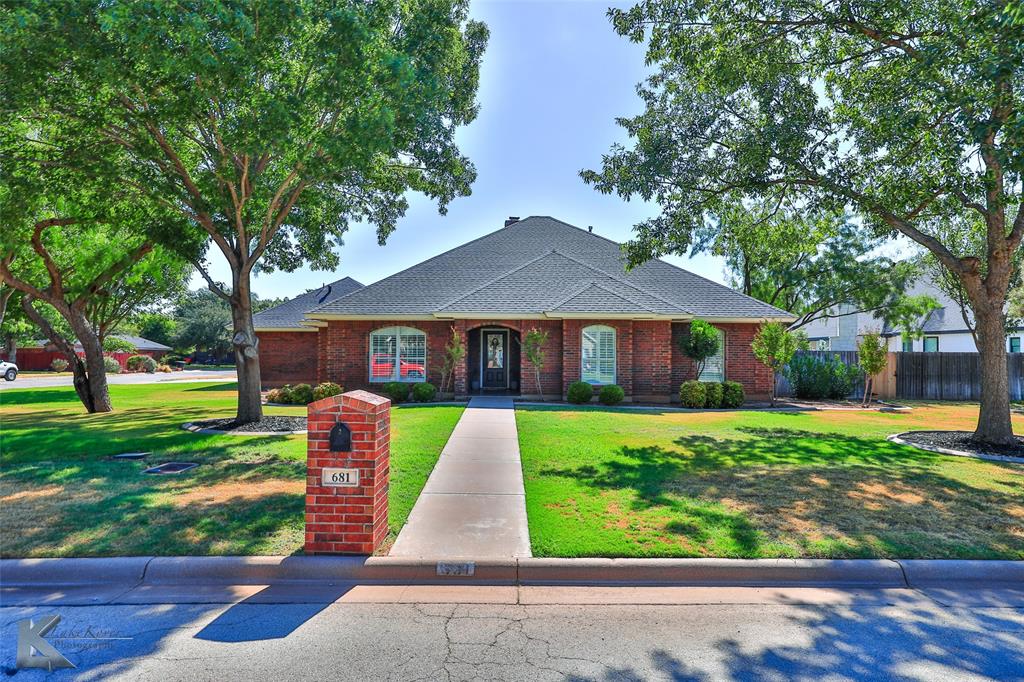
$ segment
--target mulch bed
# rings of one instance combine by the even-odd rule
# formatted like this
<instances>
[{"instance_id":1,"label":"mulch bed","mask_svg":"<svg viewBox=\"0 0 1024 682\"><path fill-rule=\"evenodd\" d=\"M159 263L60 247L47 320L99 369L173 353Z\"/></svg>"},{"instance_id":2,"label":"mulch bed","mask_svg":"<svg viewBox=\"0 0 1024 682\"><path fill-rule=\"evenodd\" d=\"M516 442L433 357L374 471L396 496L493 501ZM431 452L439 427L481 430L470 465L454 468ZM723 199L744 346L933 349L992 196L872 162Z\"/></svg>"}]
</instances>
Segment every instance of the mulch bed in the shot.
<instances>
[{"instance_id":1,"label":"mulch bed","mask_svg":"<svg viewBox=\"0 0 1024 682\"><path fill-rule=\"evenodd\" d=\"M286 432L301 431L307 429L307 418L303 416L264 416L260 421L239 424L232 418L225 418L196 421L191 423L199 428L239 433L256 432Z\"/></svg>"},{"instance_id":2,"label":"mulch bed","mask_svg":"<svg viewBox=\"0 0 1024 682\"><path fill-rule=\"evenodd\" d=\"M973 432L961 431L915 431L901 434L900 438L912 444L927 447L941 447L965 452L977 455L998 455L1024 458L1024 437L1017 437L1017 445L1005 446L996 446L980 443L973 439Z\"/></svg>"}]
</instances>

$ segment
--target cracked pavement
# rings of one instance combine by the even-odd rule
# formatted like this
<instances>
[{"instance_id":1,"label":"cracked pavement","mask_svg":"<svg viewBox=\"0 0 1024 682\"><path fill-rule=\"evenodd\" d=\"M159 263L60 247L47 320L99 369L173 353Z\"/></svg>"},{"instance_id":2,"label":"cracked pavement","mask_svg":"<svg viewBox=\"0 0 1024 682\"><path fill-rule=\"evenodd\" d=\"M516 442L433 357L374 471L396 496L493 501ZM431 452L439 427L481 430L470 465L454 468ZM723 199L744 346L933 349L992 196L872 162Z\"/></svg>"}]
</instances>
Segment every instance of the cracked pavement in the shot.
<instances>
[{"instance_id":1,"label":"cracked pavement","mask_svg":"<svg viewBox=\"0 0 1024 682\"><path fill-rule=\"evenodd\" d=\"M767 679L1024 680L1024 603L1019 599L1002 600L997 592L931 595L915 590L790 590L782 594L753 588L659 592L658 600L676 599L676 604L584 603L615 600L617 594L578 587L532 594L532 600L563 603L524 604L523 591L515 603L306 603L268 604L245 600L232 604L173 604L13 607L0 608L2 666L15 679L147 680L264 679L423 680L676 680ZM63 619L47 640L79 667L66 671L14 670L14 655L18 619L57 613ZM108 638L94 641L83 638L83 634Z\"/></svg>"}]
</instances>

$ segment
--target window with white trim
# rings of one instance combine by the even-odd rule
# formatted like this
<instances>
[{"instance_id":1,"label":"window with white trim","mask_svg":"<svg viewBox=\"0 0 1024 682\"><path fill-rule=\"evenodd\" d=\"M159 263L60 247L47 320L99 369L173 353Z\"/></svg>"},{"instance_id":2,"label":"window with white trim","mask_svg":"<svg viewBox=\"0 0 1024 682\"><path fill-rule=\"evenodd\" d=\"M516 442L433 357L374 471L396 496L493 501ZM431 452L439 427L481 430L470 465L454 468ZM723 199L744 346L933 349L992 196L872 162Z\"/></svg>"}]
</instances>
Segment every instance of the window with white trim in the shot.
<instances>
[{"instance_id":1,"label":"window with white trim","mask_svg":"<svg viewBox=\"0 0 1024 682\"><path fill-rule=\"evenodd\" d=\"M411 382L421 382L426 380L426 334L419 330L407 327L390 327L376 330L370 334L369 353L369 381L374 382L388 382L392 381Z\"/></svg>"},{"instance_id":2,"label":"window with white trim","mask_svg":"<svg viewBox=\"0 0 1024 682\"><path fill-rule=\"evenodd\" d=\"M698 381L713 383L725 381L725 334L721 329L717 329L719 344L716 354L708 358Z\"/></svg>"},{"instance_id":3,"label":"window with white trim","mask_svg":"<svg viewBox=\"0 0 1024 682\"><path fill-rule=\"evenodd\" d=\"M616 380L616 333L614 328L601 325L586 326L582 331L581 368L581 380L588 383L599 385L615 384Z\"/></svg>"}]
</instances>

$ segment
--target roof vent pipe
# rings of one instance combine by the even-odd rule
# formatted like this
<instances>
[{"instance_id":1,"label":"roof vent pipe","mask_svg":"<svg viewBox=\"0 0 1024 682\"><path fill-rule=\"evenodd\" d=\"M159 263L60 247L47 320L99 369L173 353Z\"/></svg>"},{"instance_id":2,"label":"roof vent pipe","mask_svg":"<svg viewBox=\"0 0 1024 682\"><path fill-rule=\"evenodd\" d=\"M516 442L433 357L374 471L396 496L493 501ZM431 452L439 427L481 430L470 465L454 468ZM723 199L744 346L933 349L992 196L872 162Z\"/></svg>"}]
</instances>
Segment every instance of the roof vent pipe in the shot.
<instances>
[{"instance_id":1,"label":"roof vent pipe","mask_svg":"<svg viewBox=\"0 0 1024 682\"><path fill-rule=\"evenodd\" d=\"M592 226L588 226L588 232L592 233L593 231L593 226L591 225Z\"/></svg>"},{"instance_id":2,"label":"roof vent pipe","mask_svg":"<svg viewBox=\"0 0 1024 682\"><path fill-rule=\"evenodd\" d=\"M504 226L507 227L519 221L521 219L517 216L509 216L504 222Z\"/></svg>"}]
</instances>

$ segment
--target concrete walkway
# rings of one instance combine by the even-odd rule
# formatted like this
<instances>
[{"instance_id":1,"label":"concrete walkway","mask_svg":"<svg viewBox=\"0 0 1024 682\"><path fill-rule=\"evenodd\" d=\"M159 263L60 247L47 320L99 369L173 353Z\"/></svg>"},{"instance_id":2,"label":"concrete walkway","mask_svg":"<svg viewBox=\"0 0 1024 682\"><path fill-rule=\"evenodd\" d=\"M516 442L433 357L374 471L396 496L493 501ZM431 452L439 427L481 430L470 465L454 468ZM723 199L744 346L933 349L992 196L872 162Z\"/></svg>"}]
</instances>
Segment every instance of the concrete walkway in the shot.
<instances>
[{"instance_id":1,"label":"concrete walkway","mask_svg":"<svg viewBox=\"0 0 1024 682\"><path fill-rule=\"evenodd\" d=\"M512 399L504 397L473 397L456 426L409 517L390 552L391 556L426 558L462 558L481 559L531 556L518 438Z\"/></svg>"}]
</instances>

